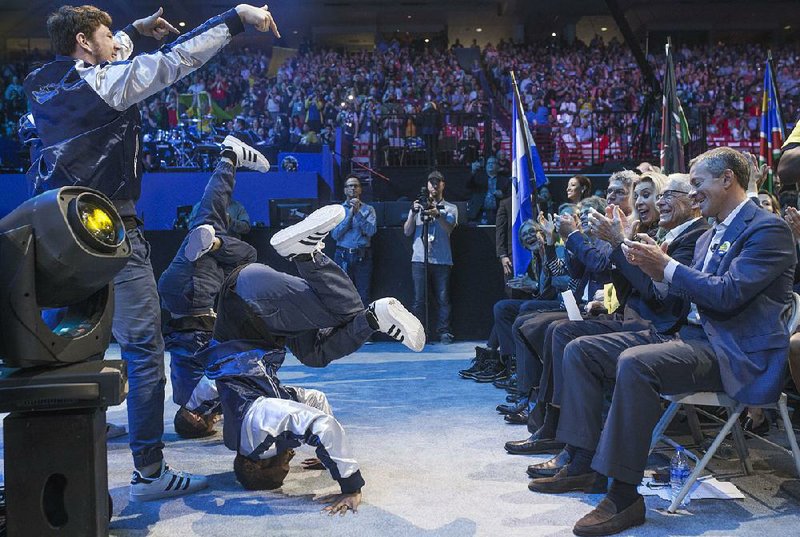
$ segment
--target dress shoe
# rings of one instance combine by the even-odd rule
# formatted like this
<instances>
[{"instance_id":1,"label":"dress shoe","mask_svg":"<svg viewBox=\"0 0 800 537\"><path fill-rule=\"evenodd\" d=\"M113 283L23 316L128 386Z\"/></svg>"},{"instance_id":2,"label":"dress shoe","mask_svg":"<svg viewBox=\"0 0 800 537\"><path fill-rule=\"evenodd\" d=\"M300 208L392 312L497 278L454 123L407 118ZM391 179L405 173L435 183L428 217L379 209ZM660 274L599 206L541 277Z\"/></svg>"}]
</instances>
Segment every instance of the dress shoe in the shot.
<instances>
[{"instance_id":1,"label":"dress shoe","mask_svg":"<svg viewBox=\"0 0 800 537\"><path fill-rule=\"evenodd\" d=\"M565 443L556 440L552 438L542 438L538 431L526 439L518 441L512 441L506 442L505 447L506 451L511 454L540 454L544 453L557 452L561 450L565 447Z\"/></svg>"},{"instance_id":2,"label":"dress shoe","mask_svg":"<svg viewBox=\"0 0 800 537\"><path fill-rule=\"evenodd\" d=\"M504 420L508 423L514 425L527 425L528 421L528 413L527 408L525 408L518 412L505 415Z\"/></svg>"},{"instance_id":3,"label":"dress shoe","mask_svg":"<svg viewBox=\"0 0 800 537\"><path fill-rule=\"evenodd\" d=\"M547 477L532 479L528 486L529 490L536 492L551 494L556 494L577 491L593 494L606 492L608 479L604 476L594 471L582 474L574 475L568 475L568 470L565 466L558 473L551 477Z\"/></svg>"},{"instance_id":4,"label":"dress shoe","mask_svg":"<svg viewBox=\"0 0 800 537\"><path fill-rule=\"evenodd\" d=\"M573 534L584 537L593 537L617 534L629 528L642 525L645 521L645 503L643 497L639 496L635 502L618 514L616 505L609 498L604 498L595 509L578 521L573 529Z\"/></svg>"},{"instance_id":5,"label":"dress shoe","mask_svg":"<svg viewBox=\"0 0 800 537\"><path fill-rule=\"evenodd\" d=\"M496 410L501 414L506 415L516 413L521 411L527 409L528 404L528 400L527 396L517 400L516 402L508 404L501 404L496 407Z\"/></svg>"},{"instance_id":6,"label":"dress shoe","mask_svg":"<svg viewBox=\"0 0 800 537\"><path fill-rule=\"evenodd\" d=\"M553 458L545 462L527 466L527 475L532 478L547 477L551 477L556 474L571 461L571 457L565 448L557 455Z\"/></svg>"},{"instance_id":7,"label":"dress shoe","mask_svg":"<svg viewBox=\"0 0 800 537\"><path fill-rule=\"evenodd\" d=\"M748 416L744 421L742 428L745 431L747 431L757 435L766 435L769 431L770 428L769 421L765 416L761 423L754 426L754 421L752 417Z\"/></svg>"}]
</instances>

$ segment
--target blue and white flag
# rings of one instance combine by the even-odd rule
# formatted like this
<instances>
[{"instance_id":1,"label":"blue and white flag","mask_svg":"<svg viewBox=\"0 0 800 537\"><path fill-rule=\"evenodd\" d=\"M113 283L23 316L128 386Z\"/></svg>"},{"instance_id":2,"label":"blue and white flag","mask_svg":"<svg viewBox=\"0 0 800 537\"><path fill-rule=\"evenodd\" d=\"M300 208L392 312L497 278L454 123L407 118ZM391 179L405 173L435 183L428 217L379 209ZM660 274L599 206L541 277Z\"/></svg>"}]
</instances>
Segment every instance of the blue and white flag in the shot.
<instances>
[{"instance_id":1,"label":"blue and white flag","mask_svg":"<svg viewBox=\"0 0 800 537\"><path fill-rule=\"evenodd\" d=\"M534 208L530 199L535 193L532 187L532 180L535 176L535 184L537 189L547 183L547 179L524 113L513 72L512 77L514 89L512 156L512 257L514 275L524 275L531 260L531 253L523 247L519 240L519 230L524 220L534 219Z\"/></svg>"}]
</instances>

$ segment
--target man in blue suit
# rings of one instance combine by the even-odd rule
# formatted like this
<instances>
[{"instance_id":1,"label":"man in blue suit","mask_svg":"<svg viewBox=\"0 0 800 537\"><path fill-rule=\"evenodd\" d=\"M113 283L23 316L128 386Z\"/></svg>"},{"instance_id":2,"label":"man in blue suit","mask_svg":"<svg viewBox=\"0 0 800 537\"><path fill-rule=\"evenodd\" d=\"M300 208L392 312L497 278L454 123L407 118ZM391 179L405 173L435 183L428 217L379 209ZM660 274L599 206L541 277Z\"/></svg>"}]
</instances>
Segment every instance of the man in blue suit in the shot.
<instances>
[{"instance_id":1,"label":"man in blue suit","mask_svg":"<svg viewBox=\"0 0 800 537\"><path fill-rule=\"evenodd\" d=\"M528 487L537 492L554 493L605 488L605 475L613 479L607 495L593 511L578 521L572 532L578 535L611 535L645 522L645 504L636 490L645 469L652 431L661 414L660 395L700 391L723 391L744 404L761 404L776 401L782 385L790 338L782 319L791 300L792 281L796 258L791 232L783 221L749 201L746 190L750 173L748 162L740 153L728 148L717 148L703 154L691 163L692 197L705 217L713 217L717 223L697 241L692 266L680 265L654 244L626 241L628 262L638 266L656 282L666 282L670 294L685 299L686 322L675 336L665 336L650 330L581 338L567 346L563 367L572 380L571 388L564 396L557 438L573 450L572 461L553 477L533 480ZM603 385L615 381L611 407L602 432Z\"/></svg>"}]
</instances>

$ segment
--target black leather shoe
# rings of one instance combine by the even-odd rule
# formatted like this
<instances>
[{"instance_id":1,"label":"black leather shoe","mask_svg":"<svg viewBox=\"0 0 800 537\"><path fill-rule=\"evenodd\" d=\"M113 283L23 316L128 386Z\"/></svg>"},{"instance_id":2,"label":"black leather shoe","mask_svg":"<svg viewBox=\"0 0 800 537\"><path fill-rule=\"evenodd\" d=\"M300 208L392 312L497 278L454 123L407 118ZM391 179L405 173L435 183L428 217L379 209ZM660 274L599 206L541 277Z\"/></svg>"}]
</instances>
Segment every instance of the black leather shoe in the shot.
<instances>
[{"instance_id":1,"label":"black leather shoe","mask_svg":"<svg viewBox=\"0 0 800 537\"><path fill-rule=\"evenodd\" d=\"M518 412L505 415L504 420L508 423L514 425L527 425L528 419L528 413L527 408L525 408Z\"/></svg>"},{"instance_id":2,"label":"black leather shoe","mask_svg":"<svg viewBox=\"0 0 800 537\"><path fill-rule=\"evenodd\" d=\"M770 428L769 421L765 416L761 423L755 426L753 425L753 421L752 417L748 416L745 420L742 426L743 430L750 432L757 435L766 435L769 431Z\"/></svg>"},{"instance_id":3,"label":"black leather shoe","mask_svg":"<svg viewBox=\"0 0 800 537\"><path fill-rule=\"evenodd\" d=\"M505 447L506 451L511 454L529 454L556 453L564 449L565 443L556 440L552 438L542 438L538 435L539 430L527 439L519 441L512 441L506 442Z\"/></svg>"},{"instance_id":4,"label":"black leather shoe","mask_svg":"<svg viewBox=\"0 0 800 537\"><path fill-rule=\"evenodd\" d=\"M507 404L501 404L496 407L496 409L499 413L504 415L516 413L526 409L528 405L528 400L526 397L517 400L516 402Z\"/></svg>"},{"instance_id":5,"label":"black leather shoe","mask_svg":"<svg viewBox=\"0 0 800 537\"><path fill-rule=\"evenodd\" d=\"M621 512L617 512L617 506L606 497L598 505L594 510L579 520L573 528L573 534L583 537L594 537L612 535L619 533L627 529L641 525L645 523L645 503L643 497L639 496L635 502Z\"/></svg>"},{"instance_id":6,"label":"black leather shoe","mask_svg":"<svg viewBox=\"0 0 800 537\"><path fill-rule=\"evenodd\" d=\"M527 471L528 476L532 478L551 477L558 473L562 468L569 464L571 458L568 452L564 449L557 455L553 458L545 462L528 466Z\"/></svg>"},{"instance_id":7,"label":"black leather shoe","mask_svg":"<svg viewBox=\"0 0 800 537\"><path fill-rule=\"evenodd\" d=\"M538 478L530 481L528 487L531 491L549 494L557 494L569 492L579 491L592 494L605 493L607 489L607 478L594 471L582 474L572 476L567 474L567 467L560 470L557 474L551 477Z\"/></svg>"}]
</instances>

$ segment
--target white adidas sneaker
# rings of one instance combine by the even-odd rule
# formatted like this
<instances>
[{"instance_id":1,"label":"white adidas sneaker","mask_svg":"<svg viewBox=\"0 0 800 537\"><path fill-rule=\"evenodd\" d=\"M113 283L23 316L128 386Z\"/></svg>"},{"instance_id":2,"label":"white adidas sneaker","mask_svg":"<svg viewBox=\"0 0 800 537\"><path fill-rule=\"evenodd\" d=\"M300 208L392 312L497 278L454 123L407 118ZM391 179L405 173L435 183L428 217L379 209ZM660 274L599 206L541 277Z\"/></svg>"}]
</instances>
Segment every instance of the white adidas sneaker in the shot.
<instances>
[{"instance_id":1,"label":"white adidas sneaker","mask_svg":"<svg viewBox=\"0 0 800 537\"><path fill-rule=\"evenodd\" d=\"M214 243L215 231L212 225L206 224L202 224L190 230L184 252L186 257L190 262L194 262L212 249Z\"/></svg>"},{"instance_id":2,"label":"white adidas sneaker","mask_svg":"<svg viewBox=\"0 0 800 537\"><path fill-rule=\"evenodd\" d=\"M222 145L230 149L236 153L237 157L237 167L242 168L246 168L265 173L270 169L270 163L263 154L240 140L234 136L228 135L224 140Z\"/></svg>"},{"instance_id":3,"label":"white adidas sneaker","mask_svg":"<svg viewBox=\"0 0 800 537\"><path fill-rule=\"evenodd\" d=\"M192 493L208 487L208 479L204 476L172 470L162 459L161 469L157 477L146 478L138 471L134 471L132 476L129 494L130 501L134 502L155 500L175 497Z\"/></svg>"},{"instance_id":4,"label":"white adidas sneaker","mask_svg":"<svg viewBox=\"0 0 800 537\"><path fill-rule=\"evenodd\" d=\"M315 211L303 220L278 232L271 238L270 243L275 249L279 255L291 260L297 255L309 254L318 249L322 249L322 242L331 230L345 218L345 208L341 205L336 204L323 207Z\"/></svg>"},{"instance_id":5,"label":"white adidas sneaker","mask_svg":"<svg viewBox=\"0 0 800 537\"><path fill-rule=\"evenodd\" d=\"M402 343L412 350L419 352L424 348L426 340L423 326L417 318L405 308L399 300L387 296L374 302L367 308L372 311L378 321L379 330L387 334L394 339Z\"/></svg>"}]
</instances>

